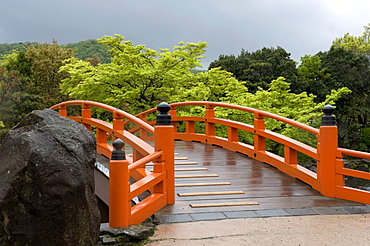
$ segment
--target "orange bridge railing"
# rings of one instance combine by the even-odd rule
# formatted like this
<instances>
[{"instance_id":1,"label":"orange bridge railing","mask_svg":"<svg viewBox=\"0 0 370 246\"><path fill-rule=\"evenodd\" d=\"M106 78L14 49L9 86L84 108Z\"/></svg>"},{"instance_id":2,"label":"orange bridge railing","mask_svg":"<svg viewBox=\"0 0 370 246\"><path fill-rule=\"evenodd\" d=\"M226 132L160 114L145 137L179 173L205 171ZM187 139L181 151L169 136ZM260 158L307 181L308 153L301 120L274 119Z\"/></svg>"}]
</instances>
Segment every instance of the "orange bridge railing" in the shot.
<instances>
[{"instance_id":1,"label":"orange bridge railing","mask_svg":"<svg viewBox=\"0 0 370 246\"><path fill-rule=\"evenodd\" d=\"M283 172L293 177L301 180L320 192L323 196L340 198L367 204L370 204L370 192L363 190L345 186L345 176L349 176L363 179L370 180L370 173L346 168L344 166L343 155L349 156L370 159L370 153L363 152L345 149L338 147L338 130L335 124L335 117L332 115L334 108L328 105L323 108L324 113L322 125L319 130L298 122L268 112L246 107L224 103L212 102L197 102L183 102L170 104L171 108L169 112L172 116L172 119L175 131L174 135L175 140L194 141L215 145L234 151L242 153L260 161L267 163L277 168ZM265 129L265 118L273 119L315 135L318 141L316 148L269 130ZM253 115L254 119L253 125L221 118L215 117L215 107L249 113ZM316 173L305 168L298 163L298 153L300 152L316 160L317 168ZM178 109L188 107L202 107L204 112L204 116L178 116ZM266 150L266 138L284 145L284 152L283 156L272 153ZM239 135L240 131L245 131L253 134L253 144L251 145L239 141ZM148 120L155 109L151 109L136 116L152 125L155 122ZM217 136L216 129L217 125L227 127L227 137L223 137ZM203 133L196 132L196 124L200 122L204 128ZM142 139L148 139L148 134L143 131L140 134ZM185 125L185 129L181 132L177 131L179 124ZM134 132L138 130L134 128L130 131Z\"/></svg>"}]
</instances>

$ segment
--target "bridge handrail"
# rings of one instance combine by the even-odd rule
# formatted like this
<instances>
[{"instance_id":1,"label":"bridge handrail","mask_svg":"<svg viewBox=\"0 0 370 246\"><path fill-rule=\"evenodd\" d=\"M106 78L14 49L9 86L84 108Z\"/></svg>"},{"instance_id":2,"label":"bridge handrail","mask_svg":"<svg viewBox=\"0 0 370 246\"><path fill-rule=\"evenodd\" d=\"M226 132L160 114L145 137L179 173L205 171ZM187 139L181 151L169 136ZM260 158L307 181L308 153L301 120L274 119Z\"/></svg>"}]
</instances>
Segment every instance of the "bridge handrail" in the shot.
<instances>
[{"instance_id":1,"label":"bridge handrail","mask_svg":"<svg viewBox=\"0 0 370 246\"><path fill-rule=\"evenodd\" d=\"M105 104L92 101L82 100L70 100L72 101L68 101L57 104L51 107L52 110L61 109L66 110L64 109L68 106L76 105L80 105L84 108L87 109L90 107L96 107L113 113L115 115L112 117L124 118L131 122L135 123L136 124L147 131L148 132L154 134L154 127L136 117L124 111L114 107Z\"/></svg>"},{"instance_id":2,"label":"bridge handrail","mask_svg":"<svg viewBox=\"0 0 370 246\"><path fill-rule=\"evenodd\" d=\"M280 116L275 114L260 110L244 106L237 105L233 104L217 102L199 101L190 101L186 102L172 103L169 105L171 106L171 110L175 110L177 107L186 106L203 106L220 107L239 110L241 111L262 115L260 116L271 118L296 127L316 135L318 135L319 131L318 129L312 127L296 121ZM139 118L147 115L148 114L155 112L157 110L154 108L145 111L136 115Z\"/></svg>"}]
</instances>

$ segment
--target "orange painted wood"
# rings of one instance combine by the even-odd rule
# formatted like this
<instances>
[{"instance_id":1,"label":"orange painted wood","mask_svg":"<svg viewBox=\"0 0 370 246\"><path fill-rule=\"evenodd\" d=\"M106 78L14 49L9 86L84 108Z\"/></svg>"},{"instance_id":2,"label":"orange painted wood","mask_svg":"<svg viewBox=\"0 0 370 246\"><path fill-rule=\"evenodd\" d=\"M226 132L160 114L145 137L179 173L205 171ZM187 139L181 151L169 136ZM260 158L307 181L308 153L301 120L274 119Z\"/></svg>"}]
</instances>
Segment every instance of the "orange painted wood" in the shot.
<instances>
[{"instance_id":1,"label":"orange painted wood","mask_svg":"<svg viewBox=\"0 0 370 246\"><path fill-rule=\"evenodd\" d=\"M336 171L337 151L338 145L337 126L320 126L319 143L319 147L318 152L319 156L319 160L317 164L317 176L320 183L320 192L325 196L332 197L336 197L336 177L335 175Z\"/></svg>"},{"instance_id":2,"label":"orange painted wood","mask_svg":"<svg viewBox=\"0 0 370 246\"><path fill-rule=\"evenodd\" d=\"M153 173L136 182L130 186L130 192L128 196L129 201L130 200L144 192L160 182L162 182L166 177L166 173Z\"/></svg>"},{"instance_id":3,"label":"orange painted wood","mask_svg":"<svg viewBox=\"0 0 370 246\"><path fill-rule=\"evenodd\" d=\"M165 194L153 194L148 197L133 207L132 206L131 214L128 219L128 223L131 225L140 224L156 212L168 204L166 203L167 199L167 193Z\"/></svg>"},{"instance_id":4,"label":"orange painted wood","mask_svg":"<svg viewBox=\"0 0 370 246\"><path fill-rule=\"evenodd\" d=\"M124 227L128 226L128 219L130 212L131 203L128 198L129 190L129 186L128 163L126 160L111 160L110 163L109 193L109 227Z\"/></svg>"},{"instance_id":5,"label":"orange painted wood","mask_svg":"<svg viewBox=\"0 0 370 246\"><path fill-rule=\"evenodd\" d=\"M336 191L337 197L338 198L349 200L365 204L370 204L370 192L353 188L349 187L336 187Z\"/></svg>"},{"instance_id":6,"label":"orange painted wood","mask_svg":"<svg viewBox=\"0 0 370 246\"><path fill-rule=\"evenodd\" d=\"M175 186L174 163L174 130L173 125L160 125L155 127L155 150L157 151L161 150L163 153L163 160L165 164L165 168L167 176L166 182L167 198L167 204L175 204Z\"/></svg>"},{"instance_id":7,"label":"orange painted wood","mask_svg":"<svg viewBox=\"0 0 370 246\"><path fill-rule=\"evenodd\" d=\"M344 168L337 168L336 171L337 174L345 175L347 176L356 177L358 178L370 180L370 174L369 172L365 172L357 170L350 169Z\"/></svg>"}]
</instances>

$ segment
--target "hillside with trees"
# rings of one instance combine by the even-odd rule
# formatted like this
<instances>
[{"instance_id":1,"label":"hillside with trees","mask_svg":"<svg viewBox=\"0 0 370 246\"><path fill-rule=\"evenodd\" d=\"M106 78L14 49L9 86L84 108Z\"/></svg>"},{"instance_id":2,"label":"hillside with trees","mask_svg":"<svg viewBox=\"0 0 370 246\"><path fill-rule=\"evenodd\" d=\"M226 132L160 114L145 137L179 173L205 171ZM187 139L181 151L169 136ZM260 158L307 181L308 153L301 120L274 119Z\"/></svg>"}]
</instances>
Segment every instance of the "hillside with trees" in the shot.
<instances>
[{"instance_id":1,"label":"hillside with trees","mask_svg":"<svg viewBox=\"0 0 370 246\"><path fill-rule=\"evenodd\" d=\"M91 58L97 57L101 63L110 63L111 56L107 52L108 48L103 46L103 45L98 43L96 39L90 39L88 40L82 41L75 43L69 43L64 45L60 45L61 48L72 49L75 57L81 60L85 60ZM24 43L18 43L8 44L6 43L0 44L0 61L6 55L13 53L15 51L26 51L28 47L32 45L37 48L40 43L32 42L26 42ZM52 41L55 42L57 41Z\"/></svg>"}]
</instances>

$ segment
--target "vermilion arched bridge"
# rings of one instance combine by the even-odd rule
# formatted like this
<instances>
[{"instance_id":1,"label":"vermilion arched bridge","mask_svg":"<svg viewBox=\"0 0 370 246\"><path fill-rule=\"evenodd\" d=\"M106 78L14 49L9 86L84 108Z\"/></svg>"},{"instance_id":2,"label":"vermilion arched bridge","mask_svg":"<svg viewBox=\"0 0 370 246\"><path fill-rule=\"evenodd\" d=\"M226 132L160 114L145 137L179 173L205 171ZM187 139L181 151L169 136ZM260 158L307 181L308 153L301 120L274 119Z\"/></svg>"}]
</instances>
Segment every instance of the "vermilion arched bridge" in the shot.
<instances>
[{"instance_id":1,"label":"vermilion arched bridge","mask_svg":"<svg viewBox=\"0 0 370 246\"><path fill-rule=\"evenodd\" d=\"M289 209L298 213L303 210L309 213L319 211L310 208L335 207L345 212L350 210L369 211L369 208L361 205L370 203L370 191L345 186L345 176L370 180L370 173L346 168L344 167L343 156L349 156L370 159L370 153L338 148L337 130L330 107L324 108L323 125L317 129L271 113L242 106L215 102L183 102L170 105L163 103L158 106L160 114L156 117L157 107L134 116L116 108L96 102L77 100L61 103L50 108L60 111L60 115L74 120L84 125L96 135L97 149L98 154L95 174L96 186L96 193L102 203L109 207L109 222L111 227L120 227L140 223L155 213L171 221L171 215L177 215L180 220L208 218L210 211L216 218L258 215L263 216L263 213L286 213ZM315 135L318 141L316 148L269 130L265 126L266 117ZM243 114L254 119L252 124L215 117L215 107ZM311 171L298 164L298 152L316 160L317 172ZM111 112L112 116L111 123L92 118L92 108ZM280 156L266 150L267 138L284 146L284 153ZM179 109L196 107L205 113L201 116L181 116ZM80 105L81 113L78 117L67 114L68 106ZM254 142L250 145L239 141L239 134L251 134ZM117 149L113 151L111 141L115 139L120 139L112 143ZM221 129L221 136L216 129Z\"/></svg>"}]
</instances>

